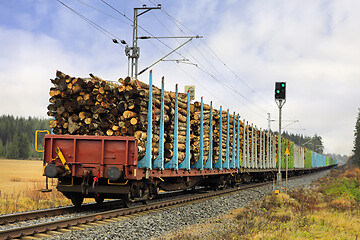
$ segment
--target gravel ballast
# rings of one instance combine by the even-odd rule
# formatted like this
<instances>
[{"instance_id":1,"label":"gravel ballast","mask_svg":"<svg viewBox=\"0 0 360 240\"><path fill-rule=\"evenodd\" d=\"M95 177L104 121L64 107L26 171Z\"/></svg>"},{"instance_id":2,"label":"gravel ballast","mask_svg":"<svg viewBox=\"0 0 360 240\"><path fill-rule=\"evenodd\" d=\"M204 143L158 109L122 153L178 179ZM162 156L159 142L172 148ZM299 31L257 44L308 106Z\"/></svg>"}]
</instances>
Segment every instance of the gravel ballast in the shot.
<instances>
[{"instance_id":1,"label":"gravel ballast","mask_svg":"<svg viewBox=\"0 0 360 240\"><path fill-rule=\"evenodd\" d=\"M169 208L128 218L124 217L122 220L111 223L75 231L59 235L55 235L48 239L127 239L149 239L159 237L168 232L182 229L194 224L203 222L211 218L225 214L234 209L245 207L254 200L258 200L271 193L274 187L270 184L268 185L246 190L236 193L184 205ZM312 182L317 179L326 175L330 171L327 170L288 181L288 189L309 188Z\"/></svg>"}]
</instances>

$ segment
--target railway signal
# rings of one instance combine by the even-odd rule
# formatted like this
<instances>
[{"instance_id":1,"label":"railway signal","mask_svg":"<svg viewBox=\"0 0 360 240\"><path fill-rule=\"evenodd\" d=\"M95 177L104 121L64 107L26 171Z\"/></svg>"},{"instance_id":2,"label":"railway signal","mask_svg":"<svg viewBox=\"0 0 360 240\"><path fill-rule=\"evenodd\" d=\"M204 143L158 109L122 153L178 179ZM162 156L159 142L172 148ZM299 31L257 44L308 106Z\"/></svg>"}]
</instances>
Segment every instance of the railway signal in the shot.
<instances>
[{"instance_id":1,"label":"railway signal","mask_svg":"<svg viewBox=\"0 0 360 240\"><path fill-rule=\"evenodd\" d=\"M276 82L275 85L275 99L278 100L285 100L286 98L286 82Z\"/></svg>"},{"instance_id":2,"label":"railway signal","mask_svg":"<svg viewBox=\"0 0 360 240\"><path fill-rule=\"evenodd\" d=\"M281 123L282 111L282 107L285 103L286 101L286 82L276 82L275 85L275 99L277 106L278 104L279 112L279 120L278 145L278 149L281 149ZM278 151L278 167L277 182L278 190L281 191L281 151Z\"/></svg>"}]
</instances>

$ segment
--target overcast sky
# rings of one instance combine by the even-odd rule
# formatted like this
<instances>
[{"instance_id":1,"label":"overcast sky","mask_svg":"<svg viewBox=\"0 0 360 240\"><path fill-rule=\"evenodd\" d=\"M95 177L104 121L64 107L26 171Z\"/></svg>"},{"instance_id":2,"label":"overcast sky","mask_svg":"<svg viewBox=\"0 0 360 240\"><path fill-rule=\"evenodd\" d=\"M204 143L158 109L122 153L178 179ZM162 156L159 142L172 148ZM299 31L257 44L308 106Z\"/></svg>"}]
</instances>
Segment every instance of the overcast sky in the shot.
<instances>
[{"instance_id":1,"label":"overcast sky","mask_svg":"<svg viewBox=\"0 0 360 240\"><path fill-rule=\"evenodd\" d=\"M220 106L240 114L242 118L262 128L268 128L267 113L271 113L271 129L278 130L278 110L274 100L274 82L287 81L287 101L283 108L283 125L286 131L311 136L315 134L322 136L326 153L352 154L354 128L360 102L360 0L319 1L307 0L278 1L202 0L162 1L106 0L117 12L100 0L61 0L67 5L109 32L105 34L95 28L56 0L13 0L0 2L0 82L3 89L0 95L0 114L12 114L18 116L29 116L46 117L49 95L50 79L55 77L56 69L75 77L88 77L89 72L109 81L127 76L127 58L124 53L124 45L112 43L112 38L122 39L131 45L133 7L154 6L161 2L163 10L153 10L139 17L139 36L203 36L203 39L194 39L165 60L189 59L185 62L163 61L153 66L154 84L160 86L160 77L165 76L166 90L174 90L176 82L182 92L185 85L195 85L197 101L202 95L206 103L212 101L216 108ZM140 52L139 71L152 64L187 40L183 39L139 40ZM148 71L139 76L139 80L148 81Z\"/></svg>"}]
</instances>

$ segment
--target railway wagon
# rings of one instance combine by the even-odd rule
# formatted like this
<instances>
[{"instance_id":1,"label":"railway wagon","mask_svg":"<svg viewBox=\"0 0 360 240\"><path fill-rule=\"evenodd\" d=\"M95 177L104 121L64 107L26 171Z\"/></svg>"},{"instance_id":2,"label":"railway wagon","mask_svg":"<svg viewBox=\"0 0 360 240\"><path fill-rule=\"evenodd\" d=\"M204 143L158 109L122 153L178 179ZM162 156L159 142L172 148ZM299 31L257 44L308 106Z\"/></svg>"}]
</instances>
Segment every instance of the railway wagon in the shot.
<instances>
[{"instance_id":1,"label":"railway wagon","mask_svg":"<svg viewBox=\"0 0 360 240\"><path fill-rule=\"evenodd\" d=\"M84 198L95 198L96 202L101 202L106 198L120 198L128 202L145 201L154 197L162 190L167 191L193 188L197 186L206 186L214 189L237 185L254 180L261 181L273 179L277 173L278 163L277 135L249 124L234 113L232 123L230 120L229 110L223 111L220 106L219 116L214 116L214 111L210 102L210 117L205 122L203 101L201 97L199 127L199 155L192 154L190 144L193 137L190 130L192 127L190 105L190 92L187 93L187 105L185 126L186 136L183 140L185 144L185 155L180 155L178 92L177 85L175 89L174 116L172 138L172 158L165 162L165 140L164 136L167 132L164 126L165 119L164 80L162 80L159 117L156 126L154 119L152 72L150 72L148 93L146 146L145 153L139 158L140 145L138 139L133 136L100 136L61 134L49 134L45 136L44 155L44 175L50 178L59 178L57 189L72 201L74 205L81 205ZM286 139L282 139L281 171L285 172L287 158L290 174L301 174L307 171L312 171L331 166L336 164L335 160L329 159L329 165L319 159L321 155L301 147ZM154 128L158 129L159 138L153 137ZM290 155L285 159L285 148L289 149ZM209 134L204 137L205 128ZM216 117L218 125L213 121Z\"/></svg>"}]
</instances>

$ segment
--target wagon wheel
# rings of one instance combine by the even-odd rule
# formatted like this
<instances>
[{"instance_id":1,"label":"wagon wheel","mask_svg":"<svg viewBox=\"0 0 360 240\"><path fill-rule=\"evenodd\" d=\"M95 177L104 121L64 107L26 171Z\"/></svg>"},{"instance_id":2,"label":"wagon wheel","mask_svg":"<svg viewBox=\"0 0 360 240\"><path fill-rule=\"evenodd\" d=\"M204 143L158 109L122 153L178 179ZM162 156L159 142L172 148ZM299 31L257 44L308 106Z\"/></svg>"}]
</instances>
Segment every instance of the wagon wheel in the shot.
<instances>
[{"instance_id":1,"label":"wagon wheel","mask_svg":"<svg viewBox=\"0 0 360 240\"><path fill-rule=\"evenodd\" d=\"M142 200L142 204L146 205L150 203L150 201L154 196L150 193L151 191L150 192L150 188L147 184L142 192L143 197L142 195L142 197L146 199Z\"/></svg>"},{"instance_id":2,"label":"wagon wheel","mask_svg":"<svg viewBox=\"0 0 360 240\"><path fill-rule=\"evenodd\" d=\"M125 195L123 199L123 203L124 207L129 207L131 203L134 203L135 201L136 200L132 197L130 191L129 193Z\"/></svg>"}]
</instances>

